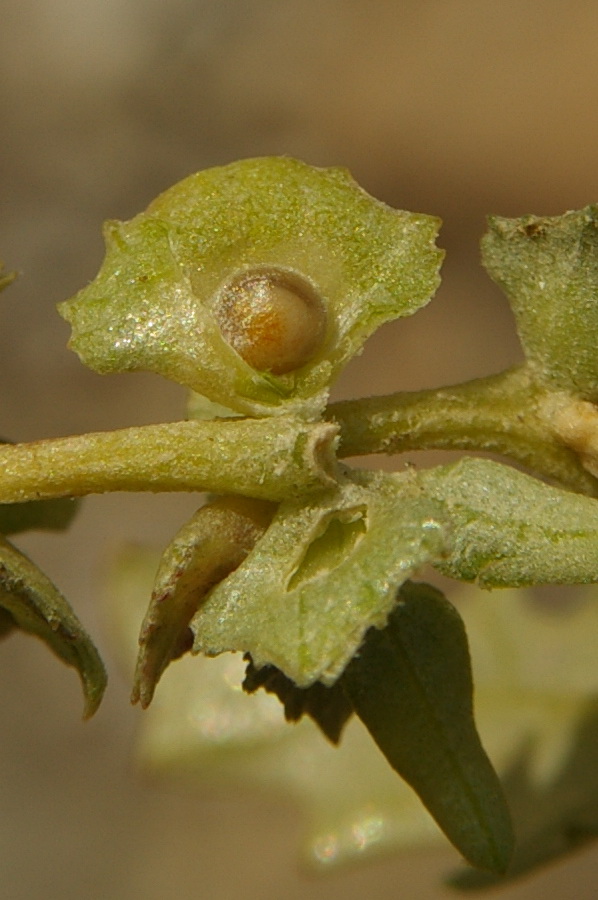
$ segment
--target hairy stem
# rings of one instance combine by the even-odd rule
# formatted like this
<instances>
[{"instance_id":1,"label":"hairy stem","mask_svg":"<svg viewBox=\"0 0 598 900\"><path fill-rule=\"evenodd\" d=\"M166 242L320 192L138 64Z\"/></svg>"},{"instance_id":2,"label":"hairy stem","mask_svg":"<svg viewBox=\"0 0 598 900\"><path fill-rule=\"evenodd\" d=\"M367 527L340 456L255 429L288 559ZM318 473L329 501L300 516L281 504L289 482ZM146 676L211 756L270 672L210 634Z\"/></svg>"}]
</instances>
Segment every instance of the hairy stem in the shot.
<instances>
[{"instance_id":1,"label":"hairy stem","mask_svg":"<svg viewBox=\"0 0 598 900\"><path fill-rule=\"evenodd\" d=\"M110 432L103 432L0 447L0 503L115 491L207 491L238 494L276 501L332 484L334 475L334 444L338 428L329 423L308 424L289 415L274 419L244 419L180 422L136 427Z\"/></svg>"},{"instance_id":2,"label":"hairy stem","mask_svg":"<svg viewBox=\"0 0 598 900\"><path fill-rule=\"evenodd\" d=\"M568 488L598 497L598 481L583 466L578 455L566 445L546 414L547 391L535 382L526 365L499 374L444 388L338 402L328 406L327 416L339 424L341 431L339 456L344 458L375 453L397 454L407 451L430 449L450 449L488 451L507 456L537 474L557 481Z\"/></svg>"}]
</instances>

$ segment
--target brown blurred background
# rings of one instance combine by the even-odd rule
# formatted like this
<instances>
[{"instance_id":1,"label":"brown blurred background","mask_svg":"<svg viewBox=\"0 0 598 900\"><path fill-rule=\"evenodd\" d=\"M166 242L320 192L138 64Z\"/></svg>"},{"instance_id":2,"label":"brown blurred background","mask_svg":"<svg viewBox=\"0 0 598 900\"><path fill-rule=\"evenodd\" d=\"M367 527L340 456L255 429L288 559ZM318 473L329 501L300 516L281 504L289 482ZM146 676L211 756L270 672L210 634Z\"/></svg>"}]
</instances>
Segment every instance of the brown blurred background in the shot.
<instances>
[{"instance_id":1,"label":"brown blurred background","mask_svg":"<svg viewBox=\"0 0 598 900\"><path fill-rule=\"evenodd\" d=\"M0 257L22 276L1 300L2 434L19 440L173 419L183 415L183 394L177 387L147 375L100 377L86 371L65 347L69 331L53 308L94 276L102 256L101 221L135 215L158 192L191 171L252 155L289 154L318 165L345 165L368 191L395 206L441 215L445 222L441 242L448 251L443 286L432 305L414 318L382 329L338 383L335 397L420 388L497 371L520 358L509 309L478 265L478 244L486 215L554 214L598 200L598 5L588 2L366 0L194 0L3 0L0 6ZM128 706L128 686L115 667L107 699L95 721L81 726L77 680L32 640L16 636L3 644L0 655L0 890L2 900L105 898L112 900L243 896L246 900L451 897L438 878L456 859L450 850L387 860L319 881L309 880L295 868L299 813L272 799L149 782L135 774L128 759L138 713ZM68 536L33 536L21 542L71 599L110 661L110 648L97 599L102 562L121 541L136 539L164 545L196 503L197 497L91 497ZM497 895L505 900L574 897L589 900L598 893L598 849L591 849Z\"/></svg>"}]
</instances>

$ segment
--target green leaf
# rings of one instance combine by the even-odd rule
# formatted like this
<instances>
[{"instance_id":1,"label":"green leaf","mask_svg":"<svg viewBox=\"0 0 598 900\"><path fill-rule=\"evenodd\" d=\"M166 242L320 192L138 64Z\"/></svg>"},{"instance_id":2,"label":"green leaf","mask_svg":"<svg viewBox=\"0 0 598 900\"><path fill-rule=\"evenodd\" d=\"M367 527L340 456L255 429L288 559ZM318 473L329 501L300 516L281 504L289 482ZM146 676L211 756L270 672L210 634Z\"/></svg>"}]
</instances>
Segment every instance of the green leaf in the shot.
<instances>
[{"instance_id":1,"label":"green leaf","mask_svg":"<svg viewBox=\"0 0 598 900\"><path fill-rule=\"evenodd\" d=\"M190 623L195 635L194 651L214 655L230 649L250 653L256 667L273 664L300 687L308 687L317 681L332 685L360 645L364 634L371 625L382 626L395 603L396 588L429 560L438 558L445 546L441 505L421 496L421 490L412 477L354 471L336 489L307 500L282 503L270 527L238 569L216 587Z\"/></svg>"},{"instance_id":2,"label":"green leaf","mask_svg":"<svg viewBox=\"0 0 598 900\"><path fill-rule=\"evenodd\" d=\"M128 222L108 222L105 228L107 256L95 281L59 308L73 329L71 345L86 365L102 373L144 369L160 373L237 412L256 415L294 411L311 416L320 414L331 381L377 327L387 321L413 313L428 301L438 285L438 268L443 254L433 245L439 220L428 216L397 211L368 196L343 169L318 169L289 158L270 157L246 160L192 175L157 198L146 211ZM308 332L314 309L314 340L304 362L282 374L254 367L233 347L235 323L225 317L242 294L242 318L269 342L274 331L267 322L254 322L253 292L245 293L238 279L264 275L274 283L274 293L283 306L297 293L306 300ZM284 331L288 318L285 313L279 323Z\"/></svg>"},{"instance_id":3,"label":"green leaf","mask_svg":"<svg viewBox=\"0 0 598 900\"><path fill-rule=\"evenodd\" d=\"M62 661L76 669L81 679L85 700L84 717L90 717L95 712L101 700L106 685L106 674L96 649L69 605L51 582L27 557L5 540L0 539L0 607L10 615L15 627L41 638Z\"/></svg>"},{"instance_id":4,"label":"green leaf","mask_svg":"<svg viewBox=\"0 0 598 900\"><path fill-rule=\"evenodd\" d=\"M598 581L598 502L594 499L553 487L500 463L482 459L464 459L457 463L424 471L418 476L427 496L444 504L446 514L452 525L446 556L433 564L444 574L466 581L474 581L487 588L528 585L592 583Z\"/></svg>"},{"instance_id":5,"label":"green leaf","mask_svg":"<svg viewBox=\"0 0 598 900\"><path fill-rule=\"evenodd\" d=\"M489 218L489 230L482 242L483 262L492 279L505 290L515 314L519 334L528 360L539 381L589 400L598 400L598 355L595 350L598 338L598 206L593 205L552 219L529 216L517 219Z\"/></svg>"},{"instance_id":6,"label":"green leaf","mask_svg":"<svg viewBox=\"0 0 598 900\"><path fill-rule=\"evenodd\" d=\"M35 501L0 506L0 533L5 535L18 533L31 530L64 530L69 526L78 509L78 501L72 498L64 498L59 500Z\"/></svg>"},{"instance_id":7,"label":"green leaf","mask_svg":"<svg viewBox=\"0 0 598 900\"><path fill-rule=\"evenodd\" d=\"M479 739L473 717L472 693L473 689L467 641L463 624L454 607L435 589L427 585L407 583L400 590L398 603L383 630L369 630L360 652L348 666L342 680L358 714L393 768L413 787L445 833L469 862L475 866L497 872L505 872L513 850L513 836L509 813L496 775Z\"/></svg>"}]
</instances>

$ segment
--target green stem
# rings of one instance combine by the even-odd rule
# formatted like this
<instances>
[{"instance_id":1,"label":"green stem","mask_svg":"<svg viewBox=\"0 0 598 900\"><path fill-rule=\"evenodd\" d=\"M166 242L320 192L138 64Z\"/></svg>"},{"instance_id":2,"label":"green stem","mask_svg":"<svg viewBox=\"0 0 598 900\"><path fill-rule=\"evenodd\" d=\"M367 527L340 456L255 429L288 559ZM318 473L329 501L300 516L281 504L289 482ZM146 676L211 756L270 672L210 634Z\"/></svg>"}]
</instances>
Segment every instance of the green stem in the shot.
<instances>
[{"instance_id":1,"label":"green stem","mask_svg":"<svg viewBox=\"0 0 598 900\"><path fill-rule=\"evenodd\" d=\"M343 458L374 453L396 454L413 450L436 449L488 451L506 456L538 474L556 480L568 488L598 497L598 480L585 470L577 454L565 445L544 413L548 393L533 380L526 365L498 374L445 388L333 403L328 407L327 416L340 425L341 433L339 456Z\"/></svg>"},{"instance_id":2,"label":"green stem","mask_svg":"<svg viewBox=\"0 0 598 900\"><path fill-rule=\"evenodd\" d=\"M539 475L553 479L578 492L598 497L598 479L583 467L582 458L553 413L554 395L537 385L526 366L447 388L334 403L328 407L328 416L334 421L310 424L290 415L260 419L242 418L167 423L0 447L0 504L113 491L208 491L278 501L333 485L335 477L334 443L340 426L339 457L430 449L489 451L509 457Z\"/></svg>"},{"instance_id":3,"label":"green stem","mask_svg":"<svg viewBox=\"0 0 598 900\"><path fill-rule=\"evenodd\" d=\"M231 493L275 501L321 488L333 483L335 467L333 449L338 429L330 423L308 424L289 415L271 419L243 419L179 422L138 427L21 444L0 446L0 504L111 491L211 491L217 493Z\"/></svg>"}]
</instances>

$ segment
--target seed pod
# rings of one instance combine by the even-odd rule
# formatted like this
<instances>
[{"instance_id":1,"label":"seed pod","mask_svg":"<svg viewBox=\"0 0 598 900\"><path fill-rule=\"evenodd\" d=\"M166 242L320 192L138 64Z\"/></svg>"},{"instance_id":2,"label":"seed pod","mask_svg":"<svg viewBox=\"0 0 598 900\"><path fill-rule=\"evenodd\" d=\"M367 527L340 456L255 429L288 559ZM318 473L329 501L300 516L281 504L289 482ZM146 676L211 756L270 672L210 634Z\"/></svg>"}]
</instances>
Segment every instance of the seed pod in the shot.
<instances>
[{"instance_id":1,"label":"seed pod","mask_svg":"<svg viewBox=\"0 0 598 900\"><path fill-rule=\"evenodd\" d=\"M319 417L325 406L331 382L374 330L385 322L415 312L429 300L437 286L441 253L434 244L439 221L432 217L394 210L366 194L343 168L317 169L290 158L250 159L192 175L159 196L146 211L128 222L108 222L105 227L106 258L95 281L59 308L72 327L71 346L88 366L102 373L141 370L155 371L240 414L256 416L291 413L307 418Z\"/></svg>"}]
</instances>

